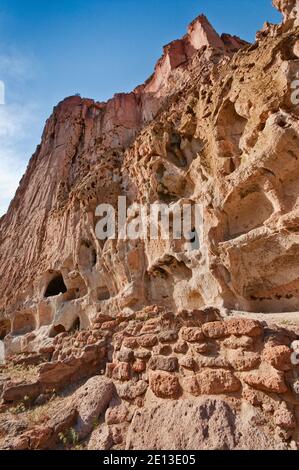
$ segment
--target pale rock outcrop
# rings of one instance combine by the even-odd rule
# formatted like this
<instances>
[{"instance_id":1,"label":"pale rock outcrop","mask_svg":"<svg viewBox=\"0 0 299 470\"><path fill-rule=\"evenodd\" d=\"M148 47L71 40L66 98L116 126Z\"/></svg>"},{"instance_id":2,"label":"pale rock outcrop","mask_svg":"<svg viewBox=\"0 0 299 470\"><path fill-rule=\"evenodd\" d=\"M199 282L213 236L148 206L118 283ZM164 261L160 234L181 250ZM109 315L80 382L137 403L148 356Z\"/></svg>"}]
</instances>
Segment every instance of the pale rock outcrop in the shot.
<instances>
[{"instance_id":1,"label":"pale rock outcrop","mask_svg":"<svg viewBox=\"0 0 299 470\"><path fill-rule=\"evenodd\" d=\"M134 417L128 433L126 446L127 450L144 450L148 449L157 450L175 450L179 449L192 450L246 450L250 449L263 450L276 450L285 448L285 444L277 438L277 440L269 434L267 429L258 431L252 427L255 417L262 419L254 408L249 405L243 407L239 414L227 403L221 400L207 399L202 399L196 402L192 401L180 401L172 403L163 403L136 413Z\"/></svg>"},{"instance_id":2,"label":"pale rock outcrop","mask_svg":"<svg viewBox=\"0 0 299 470\"><path fill-rule=\"evenodd\" d=\"M299 24L299 1L297 0L273 0L273 4L283 15L284 22L292 25L293 26L298 26Z\"/></svg>"}]
</instances>

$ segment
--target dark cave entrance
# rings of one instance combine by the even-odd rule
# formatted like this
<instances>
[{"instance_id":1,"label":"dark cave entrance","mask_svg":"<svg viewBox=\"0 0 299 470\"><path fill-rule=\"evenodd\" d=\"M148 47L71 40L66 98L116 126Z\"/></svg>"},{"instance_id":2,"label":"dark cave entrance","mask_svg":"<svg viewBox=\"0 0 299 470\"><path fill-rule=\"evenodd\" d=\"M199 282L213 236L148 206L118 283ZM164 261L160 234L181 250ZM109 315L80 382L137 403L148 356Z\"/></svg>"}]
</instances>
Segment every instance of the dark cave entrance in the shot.
<instances>
[{"instance_id":1,"label":"dark cave entrance","mask_svg":"<svg viewBox=\"0 0 299 470\"><path fill-rule=\"evenodd\" d=\"M4 319L0 321L0 340L4 340L5 337L10 333L11 329L11 324L10 320L6 319Z\"/></svg>"},{"instance_id":2,"label":"dark cave entrance","mask_svg":"<svg viewBox=\"0 0 299 470\"><path fill-rule=\"evenodd\" d=\"M109 300L111 296L110 297L110 293L107 287L105 286L103 286L97 289L98 299L100 301L102 301Z\"/></svg>"},{"instance_id":3,"label":"dark cave entrance","mask_svg":"<svg viewBox=\"0 0 299 470\"><path fill-rule=\"evenodd\" d=\"M81 318L77 317L73 324L73 325L70 331L74 332L79 331L80 331L81 327L81 324L80 319Z\"/></svg>"},{"instance_id":4,"label":"dark cave entrance","mask_svg":"<svg viewBox=\"0 0 299 470\"><path fill-rule=\"evenodd\" d=\"M62 294L67 292L67 288L64 282L63 278L61 274L59 274L52 279L48 285L48 286L45 293L45 297L47 298L51 297L56 296L62 293Z\"/></svg>"},{"instance_id":5,"label":"dark cave entrance","mask_svg":"<svg viewBox=\"0 0 299 470\"><path fill-rule=\"evenodd\" d=\"M59 325L54 326L54 329L55 335L58 334L65 333L66 331L65 327L64 326L59 324Z\"/></svg>"}]
</instances>

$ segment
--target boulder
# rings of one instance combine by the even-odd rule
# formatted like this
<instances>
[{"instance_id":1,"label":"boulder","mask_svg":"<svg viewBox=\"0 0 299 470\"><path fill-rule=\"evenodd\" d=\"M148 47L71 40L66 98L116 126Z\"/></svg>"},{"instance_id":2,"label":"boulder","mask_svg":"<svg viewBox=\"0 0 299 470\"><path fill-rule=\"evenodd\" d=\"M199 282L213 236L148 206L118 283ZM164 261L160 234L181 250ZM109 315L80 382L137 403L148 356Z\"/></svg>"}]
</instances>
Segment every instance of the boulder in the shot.
<instances>
[{"instance_id":1,"label":"boulder","mask_svg":"<svg viewBox=\"0 0 299 470\"><path fill-rule=\"evenodd\" d=\"M196 401L185 400L159 403L151 407L136 411L128 431L126 445L126 450L176 450L181 449L193 451L198 450L246 450L250 449L263 450L269 450L286 449L287 447L280 439L275 439L268 429L253 423L258 412L249 405L238 411L225 401L219 399L203 398Z\"/></svg>"},{"instance_id":2,"label":"boulder","mask_svg":"<svg viewBox=\"0 0 299 470\"><path fill-rule=\"evenodd\" d=\"M95 376L86 382L86 384L79 389L75 394L73 398L73 402L78 414L76 428L80 439L85 438L90 433L98 419L106 410L113 396L115 389L113 382L101 376Z\"/></svg>"}]
</instances>

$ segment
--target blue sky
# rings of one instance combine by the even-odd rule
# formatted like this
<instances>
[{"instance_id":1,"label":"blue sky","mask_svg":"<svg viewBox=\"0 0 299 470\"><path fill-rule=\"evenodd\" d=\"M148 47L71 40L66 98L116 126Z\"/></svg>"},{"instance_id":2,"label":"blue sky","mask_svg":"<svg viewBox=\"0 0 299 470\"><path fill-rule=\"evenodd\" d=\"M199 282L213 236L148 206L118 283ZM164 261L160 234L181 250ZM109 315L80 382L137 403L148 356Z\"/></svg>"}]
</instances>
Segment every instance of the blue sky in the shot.
<instances>
[{"instance_id":1,"label":"blue sky","mask_svg":"<svg viewBox=\"0 0 299 470\"><path fill-rule=\"evenodd\" d=\"M253 42L256 30L261 29L265 20L276 23L280 21L280 15L271 7L271 0L46 0L0 0L0 79L6 83L6 104L0 107L0 215L4 213L23 173L30 157L39 141L45 121L56 104L65 97L76 93L101 101L106 100L116 92L129 91L142 82L152 73L155 63L161 54L163 45L185 34L187 26L198 14L205 13L217 31L235 34Z\"/></svg>"}]
</instances>

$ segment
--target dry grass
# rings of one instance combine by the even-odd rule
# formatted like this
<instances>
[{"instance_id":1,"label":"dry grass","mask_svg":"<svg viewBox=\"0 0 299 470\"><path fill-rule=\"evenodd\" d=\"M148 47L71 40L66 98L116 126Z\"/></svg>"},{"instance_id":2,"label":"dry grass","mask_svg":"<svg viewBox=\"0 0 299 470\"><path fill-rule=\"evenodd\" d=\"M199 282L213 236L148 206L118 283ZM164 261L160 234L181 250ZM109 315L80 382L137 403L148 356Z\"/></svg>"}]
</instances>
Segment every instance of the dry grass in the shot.
<instances>
[{"instance_id":1,"label":"dry grass","mask_svg":"<svg viewBox=\"0 0 299 470\"><path fill-rule=\"evenodd\" d=\"M17 365L9 364L3 372L6 376L9 376L11 380L20 380L28 382L37 379L38 375L38 368L39 367L30 365L31 366Z\"/></svg>"},{"instance_id":2,"label":"dry grass","mask_svg":"<svg viewBox=\"0 0 299 470\"><path fill-rule=\"evenodd\" d=\"M7 413L17 415L21 415L23 420L27 421L29 427L37 425L42 424L49 420L58 403L61 402L62 398L53 393L49 399L45 404L41 405L31 405L28 397L24 397L23 401L22 401L15 406L6 411L4 414Z\"/></svg>"}]
</instances>

